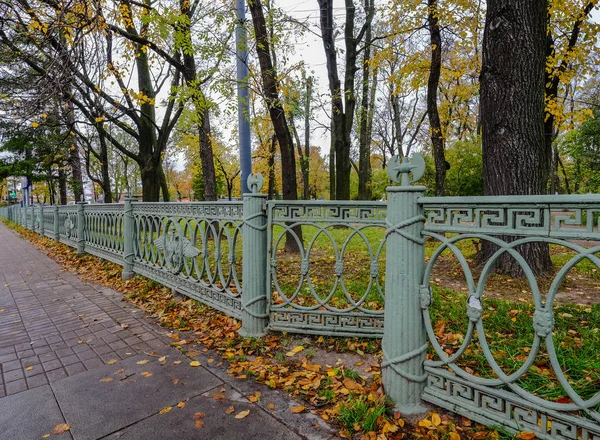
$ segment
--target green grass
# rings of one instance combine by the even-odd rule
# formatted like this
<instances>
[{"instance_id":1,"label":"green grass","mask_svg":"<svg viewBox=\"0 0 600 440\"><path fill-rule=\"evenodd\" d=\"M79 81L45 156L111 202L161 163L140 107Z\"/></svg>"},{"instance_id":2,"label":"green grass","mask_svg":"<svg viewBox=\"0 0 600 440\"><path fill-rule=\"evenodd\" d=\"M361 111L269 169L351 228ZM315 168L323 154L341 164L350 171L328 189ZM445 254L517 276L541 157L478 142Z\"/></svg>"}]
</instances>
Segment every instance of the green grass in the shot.
<instances>
[{"instance_id":1,"label":"green grass","mask_svg":"<svg viewBox=\"0 0 600 440\"><path fill-rule=\"evenodd\" d=\"M558 361L569 382L573 388L582 398L588 399L600 391L600 304L587 305L559 304L554 307L555 323L553 338ZM483 302L484 313L483 320L487 342L496 361L506 374L514 373L525 362L534 338L532 319L534 309L531 304L489 298L485 298ZM440 288L434 288L434 299L431 309L432 323L439 331L437 335L449 354L456 351L463 340L468 323L466 316L466 294ZM527 391L549 400L565 398L566 394L554 375L545 343L543 344L532 368L517 383ZM458 360L458 365L482 377L496 377L486 359L476 336L470 349Z\"/></svg>"},{"instance_id":2,"label":"green grass","mask_svg":"<svg viewBox=\"0 0 600 440\"><path fill-rule=\"evenodd\" d=\"M377 431L378 425L378 419L383 416L386 419L386 407L384 402L368 402L365 396L356 397L351 395L345 404L341 405L338 419L350 433L361 430L365 432Z\"/></svg>"}]
</instances>

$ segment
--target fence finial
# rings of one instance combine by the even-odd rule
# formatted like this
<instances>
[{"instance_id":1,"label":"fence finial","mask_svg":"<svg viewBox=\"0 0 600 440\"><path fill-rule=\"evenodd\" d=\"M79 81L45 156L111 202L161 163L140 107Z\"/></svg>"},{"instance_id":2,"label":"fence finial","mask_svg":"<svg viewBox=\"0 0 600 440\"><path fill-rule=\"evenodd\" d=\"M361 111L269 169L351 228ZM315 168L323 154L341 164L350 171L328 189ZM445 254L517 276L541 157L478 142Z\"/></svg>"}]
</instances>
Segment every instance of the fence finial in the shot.
<instances>
[{"instance_id":1,"label":"fence finial","mask_svg":"<svg viewBox=\"0 0 600 440\"><path fill-rule=\"evenodd\" d=\"M264 183L264 179L261 173L253 173L248 176L247 182L248 186L248 187L253 194L257 194L262 188Z\"/></svg>"},{"instance_id":2,"label":"fence finial","mask_svg":"<svg viewBox=\"0 0 600 440\"><path fill-rule=\"evenodd\" d=\"M422 178L426 168L424 159L419 153L413 153L410 160L407 157L403 157L401 163L399 156L395 155L390 161L388 167L388 175L392 181L399 183L403 186L410 186L410 184L415 182ZM410 178L409 173L412 173L412 179Z\"/></svg>"}]
</instances>

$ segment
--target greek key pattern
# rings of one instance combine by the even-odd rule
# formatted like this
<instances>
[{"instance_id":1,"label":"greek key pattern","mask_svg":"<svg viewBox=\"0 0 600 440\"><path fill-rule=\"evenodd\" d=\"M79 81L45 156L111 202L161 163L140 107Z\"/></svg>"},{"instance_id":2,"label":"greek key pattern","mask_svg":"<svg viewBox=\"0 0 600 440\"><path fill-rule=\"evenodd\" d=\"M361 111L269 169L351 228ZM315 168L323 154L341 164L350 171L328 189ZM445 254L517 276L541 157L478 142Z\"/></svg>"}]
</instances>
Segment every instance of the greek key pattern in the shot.
<instances>
[{"instance_id":1,"label":"greek key pattern","mask_svg":"<svg viewBox=\"0 0 600 440\"><path fill-rule=\"evenodd\" d=\"M225 313L236 318L241 319L242 311L242 305L240 296L232 296L225 292L217 290L196 280L177 275L167 271L161 267L154 267L144 263L134 262L134 272L159 282L187 296L197 300Z\"/></svg>"},{"instance_id":2,"label":"greek key pattern","mask_svg":"<svg viewBox=\"0 0 600 440\"><path fill-rule=\"evenodd\" d=\"M556 196L546 202L547 196L537 196L535 200L530 197L508 197L501 197L503 203L497 202L491 203L492 198L468 198L466 202L461 198L425 198L421 199L427 220L425 227L427 231L450 232L473 232L500 235L540 236L566 239L573 238L592 240L600 240L600 232L598 228L598 220L600 212L600 198L586 197L586 203L574 203L571 199L575 196L569 196L568 202L551 201L561 197Z\"/></svg>"},{"instance_id":3,"label":"greek key pattern","mask_svg":"<svg viewBox=\"0 0 600 440\"><path fill-rule=\"evenodd\" d=\"M422 395L423 399L431 403L448 409L483 424L500 426L514 433L525 431L534 433L536 438L552 440L557 439L567 439L600 440L600 425L590 420L551 410L543 410L538 406L520 398L515 394L483 386L473 386L472 382L459 378L454 374L445 370L436 368L427 368L428 376L426 387Z\"/></svg>"},{"instance_id":4,"label":"greek key pattern","mask_svg":"<svg viewBox=\"0 0 600 440\"><path fill-rule=\"evenodd\" d=\"M317 311L303 313L292 311L276 310L278 311L271 311L270 318L270 329L282 331L300 331L311 334L349 336L368 336L381 337L383 334L383 316L365 316L357 314L330 314Z\"/></svg>"},{"instance_id":5,"label":"greek key pattern","mask_svg":"<svg viewBox=\"0 0 600 440\"><path fill-rule=\"evenodd\" d=\"M310 203L302 202L293 202L271 201L269 203L272 221L319 222L354 223L379 224L385 224L387 212L387 203L381 202L327 202L311 201Z\"/></svg>"},{"instance_id":6,"label":"greek key pattern","mask_svg":"<svg viewBox=\"0 0 600 440\"><path fill-rule=\"evenodd\" d=\"M243 220L243 202L195 202L193 203L134 203L134 213L142 215L149 215L165 217L192 217L206 219L235 220Z\"/></svg>"}]
</instances>

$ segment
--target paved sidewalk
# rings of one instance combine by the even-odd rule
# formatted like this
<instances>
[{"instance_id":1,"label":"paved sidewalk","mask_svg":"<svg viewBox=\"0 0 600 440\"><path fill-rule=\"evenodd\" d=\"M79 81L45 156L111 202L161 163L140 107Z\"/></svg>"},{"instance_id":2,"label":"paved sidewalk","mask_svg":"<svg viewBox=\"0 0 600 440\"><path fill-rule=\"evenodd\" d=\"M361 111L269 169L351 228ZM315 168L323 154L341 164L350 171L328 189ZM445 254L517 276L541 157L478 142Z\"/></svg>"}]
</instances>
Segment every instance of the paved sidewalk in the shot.
<instances>
[{"instance_id":1,"label":"paved sidewalk","mask_svg":"<svg viewBox=\"0 0 600 440\"><path fill-rule=\"evenodd\" d=\"M50 438L76 439L144 439L255 438L268 439L333 438L333 431L313 414L292 414L288 409L298 404L282 393L263 387L251 380L241 381L227 375L224 366L207 366L208 353L195 357L203 365L196 368L189 366L190 359L171 346L165 330L147 317L143 311L121 300L122 295L103 286L82 281L0 223L0 436L2 440L39 439L61 423L70 424L70 431ZM261 390L261 401L253 404L244 397ZM251 410L247 417L238 420L233 416L244 410ZM232 404L236 412L225 413Z\"/></svg>"}]
</instances>

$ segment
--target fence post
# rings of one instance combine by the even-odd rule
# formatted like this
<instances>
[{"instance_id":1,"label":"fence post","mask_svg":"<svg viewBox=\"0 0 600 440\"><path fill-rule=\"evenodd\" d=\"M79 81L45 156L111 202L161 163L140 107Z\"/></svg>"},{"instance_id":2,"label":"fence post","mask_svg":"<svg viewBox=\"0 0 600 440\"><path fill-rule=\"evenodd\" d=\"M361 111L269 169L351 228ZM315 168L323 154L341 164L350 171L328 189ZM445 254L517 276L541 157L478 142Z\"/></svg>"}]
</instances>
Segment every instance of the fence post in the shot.
<instances>
[{"instance_id":1,"label":"fence post","mask_svg":"<svg viewBox=\"0 0 600 440\"><path fill-rule=\"evenodd\" d=\"M60 241L60 237L59 216L59 207L58 205L54 205L53 212L54 217L53 219L54 237L56 241Z\"/></svg>"},{"instance_id":2,"label":"fence post","mask_svg":"<svg viewBox=\"0 0 600 440\"><path fill-rule=\"evenodd\" d=\"M132 197L126 197L124 203L123 232L124 241L123 244L123 259L124 261L122 275L122 279L125 280L131 279L135 275L133 271L134 253L135 230L134 227L133 202L138 200Z\"/></svg>"},{"instance_id":3,"label":"fence post","mask_svg":"<svg viewBox=\"0 0 600 440\"><path fill-rule=\"evenodd\" d=\"M403 414L421 414L426 412L426 408L422 405L421 396L427 376L424 369L424 364L427 348L426 333L420 305L420 290L424 269L424 240L421 234L424 222L422 207L417 202L418 198L424 195L425 186L410 186L409 172L413 172L413 181L419 180L426 168L422 157L415 154L409 163L407 157L400 162L397 156L392 159L388 167L388 175L395 182L401 182L401 186L391 186L387 188L388 205L387 224L384 330L382 344L383 353L382 372L382 379L385 392L395 403L395 407Z\"/></svg>"},{"instance_id":4,"label":"fence post","mask_svg":"<svg viewBox=\"0 0 600 440\"><path fill-rule=\"evenodd\" d=\"M43 205L40 205L39 220L40 218L39 225L39 233L42 237L45 236L44 214L44 209Z\"/></svg>"},{"instance_id":5,"label":"fence post","mask_svg":"<svg viewBox=\"0 0 600 440\"><path fill-rule=\"evenodd\" d=\"M86 203L83 201L77 203L77 246L77 250L76 254L79 256L85 255L85 239L84 235L85 231L85 216L84 207Z\"/></svg>"},{"instance_id":6,"label":"fence post","mask_svg":"<svg viewBox=\"0 0 600 440\"><path fill-rule=\"evenodd\" d=\"M268 323L268 308L266 263L267 257L267 219L265 211L265 204L267 195L258 193L263 186L263 176L259 173L250 175L247 181L248 187L252 192L243 195L243 211L244 215L243 234L243 262L242 285L242 326L238 332L242 337L259 337L265 335Z\"/></svg>"}]
</instances>

